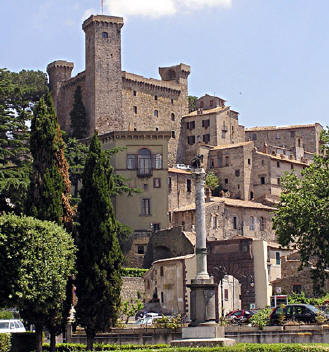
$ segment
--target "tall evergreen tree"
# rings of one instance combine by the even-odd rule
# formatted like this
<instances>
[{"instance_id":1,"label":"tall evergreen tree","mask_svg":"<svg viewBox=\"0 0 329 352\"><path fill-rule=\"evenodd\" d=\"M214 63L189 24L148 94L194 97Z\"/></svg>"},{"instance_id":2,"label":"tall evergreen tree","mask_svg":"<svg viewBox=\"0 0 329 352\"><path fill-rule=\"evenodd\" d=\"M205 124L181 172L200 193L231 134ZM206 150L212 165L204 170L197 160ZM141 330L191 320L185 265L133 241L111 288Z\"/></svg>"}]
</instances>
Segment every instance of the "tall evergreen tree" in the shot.
<instances>
[{"instance_id":1,"label":"tall evergreen tree","mask_svg":"<svg viewBox=\"0 0 329 352\"><path fill-rule=\"evenodd\" d=\"M74 212L70 204L70 183L68 171L68 164L64 155L64 149L65 145L61 134L52 102L50 94L41 98L35 109L31 127L31 133L30 146L33 159L32 171L26 208L26 213L38 219L53 221L60 225L62 225L70 232L72 232ZM62 309L56 307L49 316L48 323L48 327L51 333L51 349L55 350L55 337L60 331L64 317Z\"/></svg>"},{"instance_id":2,"label":"tall evergreen tree","mask_svg":"<svg viewBox=\"0 0 329 352\"><path fill-rule=\"evenodd\" d=\"M22 71L18 73L8 71L4 69L0 69L0 211L14 211L17 213L22 213L29 180L29 176L31 165L31 161L29 151L29 132L27 123L32 117L32 109L35 103L39 100L41 95L47 91L47 79L44 73L37 71Z\"/></svg>"},{"instance_id":3,"label":"tall evergreen tree","mask_svg":"<svg viewBox=\"0 0 329 352\"><path fill-rule=\"evenodd\" d=\"M123 257L116 233L120 230L120 226L114 215L114 211L111 201L111 196L115 186L113 169L110 164L110 159L102 148L96 132L91 142L82 180L81 199L78 209L79 219L78 240L77 275L76 282L78 301L76 313L78 323L85 328L87 336L87 350L92 350L94 340L97 331L104 331L116 323L120 303L121 275L121 268Z\"/></svg>"},{"instance_id":4,"label":"tall evergreen tree","mask_svg":"<svg viewBox=\"0 0 329 352\"><path fill-rule=\"evenodd\" d=\"M86 138L88 135L89 126L88 123L86 111L82 100L82 95L81 88L82 87L78 86L77 87L74 94L74 99L73 108L71 112L70 111L71 123L71 137L79 139Z\"/></svg>"}]
</instances>

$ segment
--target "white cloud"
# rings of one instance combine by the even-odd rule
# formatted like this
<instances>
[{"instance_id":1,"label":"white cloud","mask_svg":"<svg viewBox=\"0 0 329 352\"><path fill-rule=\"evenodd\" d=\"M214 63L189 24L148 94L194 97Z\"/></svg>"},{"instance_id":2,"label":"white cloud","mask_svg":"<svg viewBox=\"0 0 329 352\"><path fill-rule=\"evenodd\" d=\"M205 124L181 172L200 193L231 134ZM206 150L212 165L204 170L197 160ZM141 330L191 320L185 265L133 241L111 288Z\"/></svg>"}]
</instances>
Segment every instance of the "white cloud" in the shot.
<instances>
[{"instance_id":1,"label":"white cloud","mask_svg":"<svg viewBox=\"0 0 329 352\"><path fill-rule=\"evenodd\" d=\"M154 18L173 15L177 13L184 12L182 13L190 12L194 10L199 10L206 7L217 7L228 8L232 6L232 0L104 0L105 14L116 16L122 16L126 18L130 16L142 16Z\"/></svg>"},{"instance_id":2,"label":"white cloud","mask_svg":"<svg viewBox=\"0 0 329 352\"><path fill-rule=\"evenodd\" d=\"M117 16L122 16L126 17L131 16L135 16L137 15L155 18L163 16L172 15L176 13L175 0L104 0L105 9L106 9L110 15Z\"/></svg>"}]
</instances>

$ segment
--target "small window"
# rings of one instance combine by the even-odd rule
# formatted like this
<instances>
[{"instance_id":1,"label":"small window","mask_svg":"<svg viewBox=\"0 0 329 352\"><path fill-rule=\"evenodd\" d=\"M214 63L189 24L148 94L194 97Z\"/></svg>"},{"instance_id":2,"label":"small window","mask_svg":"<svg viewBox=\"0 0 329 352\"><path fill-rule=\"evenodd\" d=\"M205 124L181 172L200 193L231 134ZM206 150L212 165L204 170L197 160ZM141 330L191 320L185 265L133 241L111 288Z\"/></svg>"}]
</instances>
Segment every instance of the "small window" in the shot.
<instances>
[{"instance_id":1,"label":"small window","mask_svg":"<svg viewBox=\"0 0 329 352\"><path fill-rule=\"evenodd\" d=\"M155 232L160 231L160 224L158 223L154 223L153 225L152 223L153 232Z\"/></svg>"},{"instance_id":2,"label":"small window","mask_svg":"<svg viewBox=\"0 0 329 352\"><path fill-rule=\"evenodd\" d=\"M212 158L210 161L210 167L213 168L214 168L214 161Z\"/></svg>"},{"instance_id":3,"label":"small window","mask_svg":"<svg viewBox=\"0 0 329 352\"><path fill-rule=\"evenodd\" d=\"M150 199L142 199L142 204L141 215L143 216L147 216L151 215L150 204Z\"/></svg>"},{"instance_id":4,"label":"small window","mask_svg":"<svg viewBox=\"0 0 329 352\"><path fill-rule=\"evenodd\" d=\"M240 176L240 169L236 170L235 171L235 176L238 177Z\"/></svg>"},{"instance_id":5,"label":"small window","mask_svg":"<svg viewBox=\"0 0 329 352\"><path fill-rule=\"evenodd\" d=\"M164 294L165 293L161 292L161 303L164 303Z\"/></svg>"},{"instance_id":6,"label":"small window","mask_svg":"<svg viewBox=\"0 0 329 352\"><path fill-rule=\"evenodd\" d=\"M133 92L134 97L135 96L137 96L137 91L135 89Z\"/></svg>"},{"instance_id":7,"label":"small window","mask_svg":"<svg viewBox=\"0 0 329 352\"><path fill-rule=\"evenodd\" d=\"M137 106L134 106L133 109L134 113L137 114Z\"/></svg>"},{"instance_id":8,"label":"small window","mask_svg":"<svg viewBox=\"0 0 329 352\"><path fill-rule=\"evenodd\" d=\"M253 200L254 199L254 195L252 191L250 193L250 200Z\"/></svg>"},{"instance_id":9,"label":"small window","mask_svg":"<svg viewBox=\"0 0 329 352\"><path fill-rule=\"evenodd\" d=\"M158 131L159 130L157 126L155 129L155 131Z\"/></svg>"},{"instance_id":10,"label":"small window","mask_svg":"<svg viewBox=\"0 0 329 352\"><path fill-rule=\"evenodd\" d=\"M191 145L195 144L195 136L189 136L187 137L188 141L188 144Z\"/></svg>"},{"instance_id":11,"label":"small window","mask_svg":"<svg viewBox=\"0 0 329 352\"><path fill-rule=\"evenodd\" d=\"M158 117L158 110L154 110L154 116L157 117Z\"/></svg>"},{"instance_id":12,"label":"small window","mask_svg":"<svg viewBox=\"0 0 329 352\"><path fill-rule=\"evenodd\" d=\"M176 135L174 130L171 131L171 136L172 138L176 138Z\"/></svg>"},{"instance_id":13,"label":"small window","mask_svg":"<svg viewBox=\"0 0 329 352\"><path fill-rule=\"evenodd\" d=\"M191 192L191 179L187 179L187 192Z\"/></svg>"},{"instance_id":14,"label":"small window","mask_svg":"<svg viewBox=\"0 0 329 352\"><path fill-rule=\"evenodd\" d=\"M293 138L295 137L295 131L290 131L290 137Z\"/></svg>"},{"instance_id":15,"label":"small window","mask_svg":"<svg viewBox=\"0 0 329 352\"><path fill-rule=\"evenodd\" d=\"M127 157L127 169L132 170L136 169L136 155L132 154L128 154Z\"/></svg>"},{"instance_id":16,"label":"small window","mask_svg":"<svg viewBox=\"0 0 329 352\"><path fill-rule=\"evenodd\" d=\"M156 169L162 169L162 154L156 153L158 154L153 155L153 168Z\"/></svg>"},{"instance_id":17,"label":"small window","mask_svg":"<svg viewBox=\"0 0 329 352\"><path fill-rule=\"evenodd\" d=\"M291 165L291 169L293 170L294 169L294 165L292 163Z\"/></svg>"},{"instance_id":18,"label":"small window","mask_svg":"<svg viewBox=\"0 0 329 352\"><path fill-rule=\"evenodd\" d=\"M102 32L102 38L106 38L104 39L108 38L108 32Z\"/></svg>"},{"instance_id":19,"label":"small window","mask_svg":"<svg viewBox=\"0 0 329 352\"><path fill-rule=\"evenodd\" d=\"M173 113L171 113L171 120L174 121L175 121L175 114Z\"/></svg>"},{"instance_id":20,"label":"small window","mask_svg":"<svg viewBox=\"0 0 329 352\"><path fill-rule=\"evenodd\" d=\"M226 167L229 166L229 156L225 156L225 165Z\"/></svg>"},{"instance_id":21,"label":"small window","mask_svg":"<svg viewBox=\"0 0 329 352\"><path fill-rule=\"evenodd\" d=\"M171 99L171 103L173 106L174 102L174 99Z\"/></svg>"},{"instance_id":22,"label":"small window","mask_svg":"<svg viewBox=\"0 0 329 352\"><path fill-rule=\"evenodd\" d=\"M233 218L233 229L237 229L237 218L235 215Z\"/></svg>"},{"instance_id":23,"label":"small window","mask_svg":"<svg viewBox=\"0 0 329 352\"><path fill-rule=\"evenodd\" d=\"M209 119L207 120L202 120L202 127L204 128L208 128L210 126L210 122Z\"/></svg>"},{"instance_id":24,"label":"small window","mask_svg":"<svg viewBox=\"0 0 329 352\"><path fill-rule=\"evenodd\" d=\"M228 290L228 289L224 289L224 300L227 301L229 300L229 298L228 295L229 297Z\"/></svg>"},{"instance_id":25,"label":"small window","mask_svg":"<svg viewBox=\"0 0 329 352\"><path fill-rule=\"evenodd\" d=\"M265 219L262 217L261 216L259 220L260 222L260 231L264 231L265 229Z\"/></svg>"},{"instance_id":26,"label":"small window","mask_svg":"<svg viewBox=\"0 0 329 352\"><path fill-rule=\"evenodd\" d=\"M262 176L261 179L261 184L265 184L265 180L266 181L264 176Z\"/></svg>"},{"instance_id":27,"label":"small window","mask_svg":"<svg viewBox=\"0 0 329 352\"><path fill-rule=\"evenodd\" d=\"M277 184L280 185L281 185L281 178L279 176L277 179Z\"/></svg>"},{"instance_id":28,"label":"small window","mask_svg":"<svg viewBox=\"0 0 329 352\"><path fill-rule=\"evenodd\" d=\"M213 216L213 229L216 229L217 227L217 216Z\"/></svg>"},{"instance_id":29,"label":"small window","mask_svg":"<svg viewBox=\"0 0 329 352\"><path fill-rule=\"evenodd\" d=\"M255 218L252 216L250 216L249 230L252 231L256 230L255 229Z\"/></svg>"},{"instance_id":30,"label":"small window","mask_svg":"<svg viewBox=\"0 0 329 352\"><path fill-rule=\"evenodd\" d=\"M161 188L161 178L154 178L153 181L153 187L156 188Z\"/></svg>"},{"instance_id":31,"label":"small window","mask_svg":"<svg viewBox=\"0 0 329 352\"><path fill-rule=\"evenodd\" d=\"M265 164L265 160L263 158L261 161L262 166L266 165Z\"/></svg>"},{"instance_id":32,"label":"small window","mask_svg":"<svg viewBox=\"0 0 329 352\"><path fill-rule=\"evenodd\" d=\"M160 276L164 276L164 271L163 266L160 266Z\"/></svg>"},{"instance_id":33,"label":"small window","mask_svg":"<svg viewBox=\"0 0 329 352\"><path fill-rule=\"evenodd\" d=\"M172 188L172 178L170 177L168 177L168 191L171 192Z\"/></svg>"},{"instance_id":34,"label":"small window","mask_svg":"<svg viewBox=\"0 0 329 352\"><path fill-rule=\"evenodd\" d=\"M144 245L137 245L137 249L136 247L137 251L137 254L144 254L145 253L145 249Z\"/></svg>"},{"instance_id":35,"label":"small window","mask_svg":"<svg viewBox=\"0 0 329 352\"><path fill-rule=\"evenodd\" d=\"M224 180L225 184L228 184L228 178L225 178Z\"/></svg>"},{"instance_id":36,"label":"small window","mask_svg":"<svg viewBox=\"0 0 329 352\"><path fill-rule=\"evenodd\" d=\"M210 134L206 134L204 135L203 136L203 142L207 144L209 143L210 139Z\"/></svg>"},{"instance_id":37,"label":"small window","mask_svg":"<svg viewBox=\"0 0 329 352\"><path fill-rule=\"evenodd\" d=\"M158 100L158 96L156 94L154 97L154 100L158 101L156 100Z\"/></svg>"},{"instance_id":38,"label":"small window","mask_svg":"<svg viewBox=\"0 0 329 352\"><path fill-rule=\"evenodd\" d=\"M248 165L251 165L251 159L248 159Z\"/></svg>"},{"instance_id":39,"label":"small window","mask_svg":"<svg viewBox=\"0 0 329 352\"><path fill-rule=\"evenodd\" d=\"M276 265L280 265L281 262L280 257L280 252L275 252L276 264Z\"/></svg>"},{"instance_id":40,"label":"small window","mask_svg":"<svg viewBox=\"0 0 329 352\"><path fill-rule=\"evenodd\" d=\"M172 213L170 212L168 212L168 218L170 224L172 221Z\"/></svg>"},{"instance_id":41,"label":"small window","mask_svg":"<svg viewBox=\"0 0 329 352\"><path fill-rule=\"evenodd\" d=\"M280 161L277 161L277 168L280 168Z\"/></svg>"}]
</instances>

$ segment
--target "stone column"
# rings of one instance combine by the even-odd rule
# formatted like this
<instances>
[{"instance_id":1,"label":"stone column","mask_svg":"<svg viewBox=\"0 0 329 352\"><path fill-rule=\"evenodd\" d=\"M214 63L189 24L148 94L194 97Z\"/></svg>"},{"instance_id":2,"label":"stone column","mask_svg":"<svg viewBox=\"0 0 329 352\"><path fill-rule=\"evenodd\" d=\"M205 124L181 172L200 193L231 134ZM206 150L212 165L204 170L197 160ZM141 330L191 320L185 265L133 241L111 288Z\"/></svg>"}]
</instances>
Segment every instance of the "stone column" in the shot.
<instances>
[{"instance_id":1,"label":"stone column","mask_svg":"<svg viewBox=\"0 0 329 352\"><path fill-rule=\"evenodd\" d=\"M196 216L196 261L197 265L196 278L194 279L210 279L207 271L207 259L206 236L205 213L205 196L204 191L205 177L205 173L204 169L194 169L193 176L195 180L195 194Z\"/></svg>"}]
</instances>

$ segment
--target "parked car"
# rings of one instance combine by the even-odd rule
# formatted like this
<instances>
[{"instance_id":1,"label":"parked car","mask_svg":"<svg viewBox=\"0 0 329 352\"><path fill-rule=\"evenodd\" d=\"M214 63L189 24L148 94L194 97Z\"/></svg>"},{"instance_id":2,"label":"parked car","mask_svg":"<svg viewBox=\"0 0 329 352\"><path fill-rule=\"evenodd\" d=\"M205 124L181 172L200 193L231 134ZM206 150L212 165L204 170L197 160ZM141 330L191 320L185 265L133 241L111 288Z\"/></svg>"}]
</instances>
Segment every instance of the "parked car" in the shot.
<instances>
[{"instance_id":1,"label":"parked car","mask_svg":"<svg viewBox=\"0 0 329 352\"><path fill-rule=\"evenodd\" d=\"M151 325L156 321L154 320L159 319L163 316L156 313L146 313L144 316L144 317L137 319L134 324L139 325Z\"/></svg>"},{"instance_id":2,"label":"parked car","mask_svg":"<svg viewBox=\"0 0 329 352\"><path fill-rule=\"evenodd\" d=\"M11 319L7 320L0 320L0 333L11 333L22 332L26 332L26 330L23 324L20 320L14 319Z\"/></svg>"},{"instance_id":3,"label":"parked car","mask_svg":"<svg viewBox=\"0 0 329 352\"><path fill-rule=\"evenodd\" d=\"M228 320L233 324L239 324L248 323L249 319L255 314L255 312L251 310L234 310L226 314L227 321Z\"/></svg>"},{"instance_id":4,"label":"parked car","mask_svg":"<svg viewBox=\"0 0 329 352\"><path fill-rule=\"evenodd\" d=\"M315 323L316 321L317 313L318 315L321 311L312 305L306 304L289 304L284 307L285 308L279 307L274 308L270 316L270 324L275 325L279 324L281 320L281 316L283 313L283 321L291 320L303 322L308 323ZM325 316L328 321L329 315L322 312Z\"/></svg>"}]
</instances>

